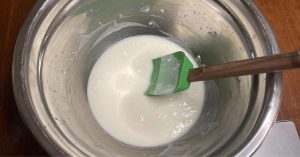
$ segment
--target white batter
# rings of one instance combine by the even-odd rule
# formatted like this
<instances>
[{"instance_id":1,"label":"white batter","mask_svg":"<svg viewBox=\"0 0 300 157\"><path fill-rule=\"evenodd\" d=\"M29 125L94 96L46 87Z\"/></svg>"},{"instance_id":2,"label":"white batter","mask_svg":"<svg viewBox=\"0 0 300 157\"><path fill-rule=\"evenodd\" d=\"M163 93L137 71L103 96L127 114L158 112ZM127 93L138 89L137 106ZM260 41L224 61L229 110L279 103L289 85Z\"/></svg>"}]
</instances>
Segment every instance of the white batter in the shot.
<instances>
[{"instance_id":1,"label":"white batter","mask_svg":"<svg viewBox=\"0 0 300 157\"><path fill-rule=\"evenodd\" d=\"M185 51L181 46L171 41L161 37L149 35L142 35L124 39L116 43L106 50L96 63L93 68L90 75L87 89L89 104L94 116L103 129L113 137L123 143L138 147L154 147L167 144L183 136L193 125L197 121L203 105L204 99L204 86L203 82L198 82L192 83L190 88L186 91L166 96L145 96L144 93L149 84L152 70L152 59L159 57L178 51ZM195 61L191 60L195 67L196 67Z\"/></svg>"}]
</instances>

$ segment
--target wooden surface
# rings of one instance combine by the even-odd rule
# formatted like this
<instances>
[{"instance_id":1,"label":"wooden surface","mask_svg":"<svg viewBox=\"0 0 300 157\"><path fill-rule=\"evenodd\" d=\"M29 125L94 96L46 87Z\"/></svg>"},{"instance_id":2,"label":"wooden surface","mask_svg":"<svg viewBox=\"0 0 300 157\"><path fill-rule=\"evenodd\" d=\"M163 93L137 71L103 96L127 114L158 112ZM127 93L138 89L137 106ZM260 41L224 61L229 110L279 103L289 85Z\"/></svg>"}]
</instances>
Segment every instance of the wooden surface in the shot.
<instances>
[{"instance_id":1,"label":"wooden surface","mask_svg":"<svg viewBox=\"0 0 300 157\"><path fill-rule=\"evenodd\" d=\"M18 113L16 105L14 100L11 81L11 70L13 50L18 32L27 14L35 2L37 0L1 0L0 5L0 18L1 22L0 27L0 156L7 155L11 155L28 156L32 155L37 156L45 156L47 154L36 141L23 123ZM254 0L268 20L276 35L282 52L288 52L300 48L300 0ZM300 70L291 70L284 73L284 91L281 110L278 119L285 119L295 121L299 134L300 132Z\"/></svg>"},{"instance_id":2,"label":"wooden surface","mask_svg":"<svg viewBox=\"0 0 300 157\"><path fill-rule=\"evenodd\" d=\"M36 141L33 137L30 131L26 128L21 119L18 112L14 99L11 80L12 76L11 72L13 52L16 39L20 28L25 18L35 2L35 0L0 0L0 22L1 20L0 29L0 155L17 155L21 156L30 155L46 155L46 153Z\"/></svg>"},{"instance_id":3,"label":"wooden surface","mask_svg":"<svg viewBox=\"0 0 300 157\"><path fill-rule=\"evenodd\" d=\"M275 34L278 41L281 52L285 53L300 49L300 0L255 0L255 2L269 22ZM283 72L284 82L284 86L281 107L278 118L280 120L289 120L293 121L296 125L297 130L300 135L300 70L298 69L296 70L291 70Z\"/></svg>"}]
</instances>

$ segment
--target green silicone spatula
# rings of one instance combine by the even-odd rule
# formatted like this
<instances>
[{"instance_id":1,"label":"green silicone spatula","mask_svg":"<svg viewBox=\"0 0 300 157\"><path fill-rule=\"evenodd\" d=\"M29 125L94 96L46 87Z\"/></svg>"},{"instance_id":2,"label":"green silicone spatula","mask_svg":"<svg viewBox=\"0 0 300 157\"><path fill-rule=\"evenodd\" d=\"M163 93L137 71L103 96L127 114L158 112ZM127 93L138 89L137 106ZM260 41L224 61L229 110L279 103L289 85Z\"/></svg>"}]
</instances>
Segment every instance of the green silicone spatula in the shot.
<instances>
[{"instance_id":1,"label":"green silicone spatula","mask_svg":"<svg viewBox=\"0 0 300 157\"><path fill-rule=\"evenodd\" d=\"M207 80L211 80L223 78L236 76L251 75L262 73L266 73L278 71L300 67L300 51L286 54L282 54L276 55L243 60L221 64L214 65L210 65L205 67L193 68L193 65L189 59L184 52L179 51L153 60L153 69L150 84L146 90L145 94L151 96L165 95L174 93L186 90L189 88L191 82Z\"/></svg>"}]
</instances>

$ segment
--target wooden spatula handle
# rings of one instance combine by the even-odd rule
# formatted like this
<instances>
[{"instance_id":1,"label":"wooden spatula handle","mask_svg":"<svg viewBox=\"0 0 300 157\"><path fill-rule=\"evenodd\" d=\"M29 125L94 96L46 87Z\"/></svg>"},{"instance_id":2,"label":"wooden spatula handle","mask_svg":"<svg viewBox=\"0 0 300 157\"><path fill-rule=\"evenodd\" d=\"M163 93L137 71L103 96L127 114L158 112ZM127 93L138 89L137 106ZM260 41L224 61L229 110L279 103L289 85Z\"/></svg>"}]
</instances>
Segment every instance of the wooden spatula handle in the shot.
<instances>
[{"instance_id":1,"label":"wooden spatula handle","mask_svg":"<svg viewBox=\"0 0 300 157\"><path fill-rule=\"evenodd\" d=\"M282 54L257 58L238 61L215 65L209 65L209 66L192 69L189 72L188 81L191 82L216 79L237 76L250 75L262 73L267 73L271 72L278 71L300 67L300 51L296 51L298 52L294 52L286 54Z\"/></svg>"}]
</instances>

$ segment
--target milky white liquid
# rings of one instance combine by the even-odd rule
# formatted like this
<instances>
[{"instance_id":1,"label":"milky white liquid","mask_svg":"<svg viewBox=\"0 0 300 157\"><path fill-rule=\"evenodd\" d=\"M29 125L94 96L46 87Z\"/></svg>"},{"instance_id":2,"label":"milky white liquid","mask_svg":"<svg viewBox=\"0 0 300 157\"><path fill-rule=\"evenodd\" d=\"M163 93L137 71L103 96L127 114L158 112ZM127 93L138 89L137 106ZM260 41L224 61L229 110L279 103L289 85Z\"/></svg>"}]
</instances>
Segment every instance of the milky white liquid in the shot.
<instances>
[{"instance_id":1,"label":"milky white liquid","mask_svg":"<svg viewBox=\"0 0 300 157\"><path fill-rule=\"evenodd\" d=\"M203 82L196 82L191 84L190 88L186 91L166 96L148 96L143 95L149 84L152 71L152 59L179 51L186 51L181 46L171 41L161 37L150 35L141 35L124 39L116 43L106 50L94 65L89 78L87 91L89 104L95 118L104 130L113 137L123 143L138 147L154 147L164 145L174 141L183 136L194 124L198 118L202 108L204 100L204 86ZM196 68L197 66L188 53L188 55Z\"/></svg>"}]
</instances>

